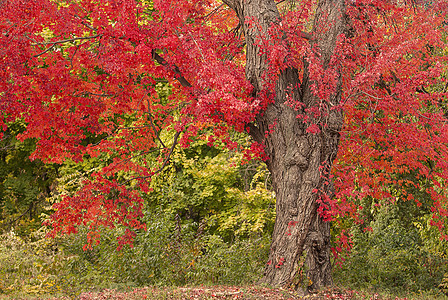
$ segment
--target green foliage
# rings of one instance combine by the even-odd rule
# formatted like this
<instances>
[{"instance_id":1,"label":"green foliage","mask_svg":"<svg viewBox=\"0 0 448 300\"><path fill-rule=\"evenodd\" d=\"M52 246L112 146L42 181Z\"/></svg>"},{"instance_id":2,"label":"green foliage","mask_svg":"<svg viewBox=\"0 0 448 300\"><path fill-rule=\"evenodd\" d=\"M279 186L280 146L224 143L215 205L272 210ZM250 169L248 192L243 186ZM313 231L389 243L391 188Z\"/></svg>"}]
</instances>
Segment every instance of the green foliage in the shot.
<instances>
[{"instance_id":1,"label":"green foliage","mask_svg":"<svg viewBox=\"0 0 448 300\"><path fill-rule=\"evenodd\" d=\"M169 269L172 262L176 258L168 256L172 247L169 239L171 229L168 222L164 216L155 216L153 218L148 217L148 225L147 232L138 232L133 248L125 247L121 251L117 251L118 244L116 238L122 234L121 229L111 230L102 229L102 242L91 250L83 250L83 246L86 241L87 230L81 228L79 233L65 238L62 243L66 253L70 254L74 257L68 264L69 274L65 280L76 290L92 286L100 288L113 288L121 285L132 286L148 284L155 284L157 280L165 281L166 279L163 273Z\"/></svg>"},{"instance_id":2,"label":"green foliage","mask_svg":"<svg viewBox=\"0 0 448 300\"><path fill-rule=\"evenodd\" d=\"M50 164L45 164L38 160L32 161L28 158L35 149L35 141L30 139L21 142L15 137L25 130L25 125L19 121L9 125L8 131L4 132L4 136L0 143L0 232L7 232L13 228L18 235L26 236L40 227L42 221L41 214L50 211L50 204L48 200L52 183L57 174L57 166Z\"/></svg>"},{"instance_id":3,"label":"green foliage","mask_svg":"<svg viewBox=\"0 0 448 300\"><path fill-rule=\"evenodd\" d=\"M82 291L106 288L126 288L153 285L162 286L212 284L238 285L254 283L262 273L268 254L270 239L275 219L275 198L268 188L269 180L266 165L256 161L241 164L241 153L210 146L203 139L192 142L190 149L176 149L171 159L171 165L151 181L152 192L147 195L143 220L147 225L147 231L138 231L133 247L126 247L119 252L117 238L124 233L125 228L101 229L101 243L90 250L82 250L87 238L88 228L80 228L78 234L51 241L43 238L43 229L32 234L34 228L39 228L41 219L24 218L21 226L16 226L22 236L29 235L28 240L11 233L0 237L0 289L3 294L20 293L37 295L62 292L75 297ZM335 281L347 287L402 294L405 289L416 294L426 290L426 294L448 293L448 275L447 242L440 239L440 232L430 224L431 218L427 195L420 191L410 191L419 198L422 205L398 200L394 204L383 201L378 206L378 200L367 198L361 204L365 209L360 211L369 226L354 225L348 222L333 225L334 232L351 227L353 250L342 267L335 269ZM35 147L32 141L19 142L8 136L2 142L0 199L4 223L34 204L33 217L39 212L41 217L45 216L49 187L56 175L56 168L37 161L31 162L27 157ZM63 194L71 194L78 190L84 178L112 158L108 153L95 157L86 157L81 163L67 162L58 167L58 188L52 188L54 202ZM169 139L171 133L163 131L162 138ZM244 143L245 136L236 136L240 144ZM152 159L150 155L138 159Z\"/></svg>"},{"instance_id":4,"label":"green foliage","mask_svg":"<svg viewBox=\"0 0 448 300\"><path fill-rule=\"evenodd\" d=\"M32 240L24 240L12 231L6 234L0 235L0 294L15 294L19 293L36 295L61 292L61 287L59 284L59 278L64 267L64 261L65 257L58 251L55 241L45 238L45 231L42 228L31 235Z\"/></svg>"},{"instance_id":5,"label":"green foliage","mask_svg":"<svg viewBox=\"0 0 448 300\"><path fill-rule=\"evenodd\" d=\"M101 228L101 243L90 250L83 250L88 232L88 228L80 228L77 234L52 240L44 238L44 227L35 233L23 232L30 239L24 239L13 233L4 236L0 241L1 292L11 294L46 294L62 292L76 298L81 291L104 288L118 288L149 285L222 284L240 284L253 283L262 272L268 254L270 238L275 218L275 199L266 187L268 182L266 166L258 162L241 165L241 153L208 146L205 141L196 140L189 149L177 149L173 155L169 167L152 180L153 192L144 196L147 200L143 220L147 225L147 231L138 231L133 247L126 247L119 252L117 238L123 235L125 228L119 227L113 229ZM95 157L84 157L82 162L67 161L57 169L52 165L45 165L38 161L32 162L27 158L34 149L34 142L29 140L22 143L10 137L1 141L9 146L5 146L2 153L2 179L1 200L4 216L12 216L26 208L30 203L34 205L43 199L42 205L57 201L61 195L70 195L77 191L86 177L111 158L110 153ZM37 229L48 211L41 209L35 223ZM169 139L170 132L163 132L164 138ZM6 211L8 204L17 211ZM57 182L57 187L48 188L53 182ZM145 159L152 160L151 153ZM42 181L43 174L49 177ZM240 139L247 139L243 136L236 136Z\"/></svg>"},{"instance_id":6,"label":"green foliage","mask_svg":"<svg viewBox=\"0 0 448 300\"><path fill-rule=\"evenodd\" d=\"M268 255L270 243L270 237L266 235L262 237L235 241L230 245L224 242L220 236L213 235L206 237L204 245L203 254L198 257L192 273L188 276L189 282L197 284L203 283L208 284L237 285L255 283L263 272Z\"/></svg>"},{"instance_id":7,"label":"green foliage","mask_svg":"<svg viewBox=\"0 0 448 300\"><path fill-rule=\"evenodd\" d=\"M171 168L152 181L153 192L147 195L149 206L156 211L163 209L167 214L178 217L184 222L193 222L197 228L202 223L208 233L221 236L226 243L239 238L246 238L250 236L258 236L272 232L275 219L275 199L272 192L266 188L267 170L265 165L257 162L245 165L241 164L242 157L241 153L235 153L208 146L205 141L200 140L193 143L189 149L180 149L174 153Z\"/></svg>"},{"instance_id":8,"label":"green foliage","mask_svg":"<svg viewBox=\"0 0 448 300\"><path fill-rule=\"evenodd\" d=\"M430 214L421 216L409 213L409 209L413 211L415 203L404 203L399 201L390 205L385 204L376 210L374 218L370 223L370 229L359 225L354 225L351 230L353 243L352 252L341 268L335 268L335 277L342 285L358 289L369 289L386 291L401 294L405 291L410 292L428 291L432 290L437 293L437 289L442 280L443 276L448 270L448 260L446 256L447 244L440 240L440 234L436 229L429 225Z\"/></svg>"},{"instance_id":9,"label":"green foliage","mask_svg":"<svg viewBox=\"0 0 448 300\"><path fill-rule=\"evenodd\" d=\"M275 213L274 209L275 203L275 199L271 192L259 186L255 187L257 188L245 192L235 188L230 188L226 190L229 200L233 200L234 206L210 216L207 220L212 228L216 228L216 232L228 240L234 237L246 237L254 235L263 235L264 232L272 232L275 219Z\"/></svg>"},{"instance_id":10,"label":"green foliage","mask_svg":"<svg viewBox=\"0 0 448 300\"><path fill-rule=\"evenodd\" d=\"M156 285L242 284L253 283L261 272L268 254L269 242L269 237L255 239L239 240L231 244L225 243L220 236L212 235L202 235L191 230L192 226L184 225L177 227L177 220L169 220L166 216L158 214L146 214L146 219L148 227L146 232L138 232L133 248L127 247L119 252L116 251L118 244L116 238L121 234L120 230L103 231L103 242L92 250L82 250L86 232L82 231L78 234L72 236L63 242L65 252L74 257L68 262L69 274L63 280L76 291L92 286L99 288L109 288Z\"/></svg>"},{"instance_id":11,"label":"green foliage","mask_svg":"<svg viewBox=\"0 0 448 300\"><path fill-rule=\"evenodd\" d=\"M439 289L446 295L448 295L448 273L445 273L441 283L439 285Z\"/></svg>"},{"instance_id":12,"label":"green foliage","mask_svg":"<svg viewBox=\"0 0 448 300\"><path fill-rule=\"evenodd\" d=\"M188 149L177 149L173 154L170 166L151 181L153 192L145 196L146 200L143 220L147 225L147 231L137 231L133 247L126 247L119 251L117 238L123 235L125 228L119 227L112 229L101 228L101 243L90 250L82 250L87 238L88 228L80 228L77 234L62 238L60 247L68 258L65 265L66 271L61 278L63 288L66 293L76 295L78 291L87 290L91 287L102 288L116 288L151 285L220 284L238 284L253 283L262 272L267 257L275 216L275 200L270 191L265 188L267 171L265 166L257 161L241 166L242 154L208 146L204 141L198 140ZM79 164L67 163L60 168L61 177L57 188L59 195L73 193L84 177L103 160L90 158Z\"/></svg>"}]
</instances>

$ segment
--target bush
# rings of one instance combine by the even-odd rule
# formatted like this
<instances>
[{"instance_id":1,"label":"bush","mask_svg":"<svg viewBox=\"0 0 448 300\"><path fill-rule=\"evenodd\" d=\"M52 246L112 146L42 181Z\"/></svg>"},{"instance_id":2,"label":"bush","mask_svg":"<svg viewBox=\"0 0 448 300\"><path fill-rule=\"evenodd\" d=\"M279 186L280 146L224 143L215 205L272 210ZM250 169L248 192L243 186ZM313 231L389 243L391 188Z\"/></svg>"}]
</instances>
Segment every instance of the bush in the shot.
<instances>
[{"instance_id":1,"label":"bush","mask_svg":"<svg viewBox=\"0 0 448 300\"><path fill-rule=\"evenodd\" d=\"M147 213L147 232L138 232L133 247L126 247L117 252L118 244L116 238L122 234L121 230L103 230L102 242L91 250L83 251L82 247L85 242L86 230L67 238L63 243L66 253L75 256L68 262L69 273L65 278L66 282L81 285L76 289L85 289L92 285L98 288L109 288L152 285L170 286L174 285L215 284L246 284L253 283L262 272L267 257L269 246L269 237L261 237L235 241L231 244L225 243L221 237L216 235L202 235L198 233L195 224L181 224L174 220L170 220L167 216Z\"/></svg>"},{"instance_id":2,"label":"bush","mask_svg":"<svg viewBox=\"0 0 448 300\"><path fill-rule=\"evenodd\" d=\"M245 240L236 240L233 244L229 245L222 240L219 236L212 235L207 237L204 245L203 254L197 257L197 261L193 269L188 275L191 282L196 283L231 285L253 284L258 280L263 272L268 256L270 241L269 237L265 237L253 238Z\"/></svg>"},{"instance_id":3,"label":"bush","mask_svg":"<svg viewBox=\"0 0 448 300\"><path fill-rule=\"evenodd\" d=\"M341 268L335 268L335 279L342 285L357 289L372 289L376 291L385 291L400 294L405 291L416 293L423 291L436 290L442 281L443 276L448 270L448 262L443 253L443 248L440 252L434 251L434 247L427 247L433 243L428 239L427 229L431 231L438 240L441 235L436 236L433 231L438 229L422 226L421 222L409 222L409 217L407 221L400 220L399 206L386 206L381 208L370 225L371 230L362 230L359 225L353 226L352 231L353 248L350 255ZM428 218L424 217L419 220Z\"/></svg>"},{"instance_id":4,"label":"bush","mask_svg":"<svg viewBox=\"0 0 448 300\"><path fill-rule=\"evenodd\" d=\"M58 251L56 241L45 238L45 231L42 227L39 231L33 233L30 240L25 240L16 235L13 231L0 236L0 294L15 294L19 293L30 294L44 294L60 292L62 288L59 281L59 276L63 270L64 262L64 256Z\"/></svg>"}]
</instances>

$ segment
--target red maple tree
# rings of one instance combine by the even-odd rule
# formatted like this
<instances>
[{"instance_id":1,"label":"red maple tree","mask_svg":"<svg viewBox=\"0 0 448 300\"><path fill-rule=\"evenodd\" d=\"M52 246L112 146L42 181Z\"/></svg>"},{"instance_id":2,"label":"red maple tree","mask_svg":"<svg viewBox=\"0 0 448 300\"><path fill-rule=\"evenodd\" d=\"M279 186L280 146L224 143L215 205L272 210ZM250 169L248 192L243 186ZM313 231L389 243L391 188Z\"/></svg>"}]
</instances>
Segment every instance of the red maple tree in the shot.
<instances>
[{"instance_id":1,"label":"red maple tree","mask_svg":"<svg viewBox=\"0 0 448 300\"><path fill-rule=\"evenodd\" d=\"M55 233L72 233L81 224L89 226L91 243L98 239L100 226L124 225L129 228L121 240L122 244L132 243L133 229L145 228L140 221L143 202L141 194L149 192L148 181L169 163L170 155L177 144L187 148L192 139L204 137L203 132L214 132L208 141L220 140L234 146L227 136L230 130L247 131L254 141L249 153L266 159L277 198L277 216L269 258L263 279L266 284L315 289L332 283L330 269L330 230L328 221L347 215L356 218L360 199L364 197L394 201L397 189L406 200L419 201L407 188L424 189L433 199L434 223L443 229L447 208L443 188L447 178L446 81L445 0L434 4L400 1L358 0L291 1L257 0L151 0L0 0L0 124L5 131L10 121L23 120L28 126L21 139L36 138L37 147L31 158L60 163L67 159L79 162L88 157L106 157L103 168L93 171L77 194L63 198L56 206L51 221ZM301 257L306 254L307 282L300 275ZM170 85L168 96L160 96L159 81ZM149 152L160 153L158 162L144 160ZM413 174L412 180L399 174Z\"/></svg>"}]
</instances>

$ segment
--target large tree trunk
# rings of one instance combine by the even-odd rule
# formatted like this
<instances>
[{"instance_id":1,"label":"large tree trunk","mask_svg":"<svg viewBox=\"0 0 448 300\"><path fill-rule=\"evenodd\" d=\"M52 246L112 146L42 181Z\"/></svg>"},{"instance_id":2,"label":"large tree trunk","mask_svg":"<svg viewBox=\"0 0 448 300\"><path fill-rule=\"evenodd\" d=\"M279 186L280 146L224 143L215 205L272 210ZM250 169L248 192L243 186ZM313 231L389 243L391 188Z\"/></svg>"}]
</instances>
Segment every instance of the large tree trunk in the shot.
<instances>
[{"instance_id":1,"label":"large tree trunk","mask_svg":"<svg viewBox=\"0 0 448 300\"><path fill-rule=\"evenodd\" d=\"M307 123L297 118L297 114L306 114L307 108L317 107L322 100L315 96L311 91L311 82L306 66L302 82L299 82L298 70L290 67L281 73L276 83L275 101L258 115L255 123L250 125L250 133L255 140L265 145L265 151L269 158L267 164L270 171L277 198L276 210L277 214L269 258L262 281L268 285L290 287L307 292L332 284L330 258L330 228L328 222L324 222L317 212L319 205L318 199L324 193L332 197L331 183L328 174L337 152L340 131L342 124L342 112L330 109L325 117L326 126L321 126L321 132L316 134L307 132L308 127L314 120L312 115ZM249 19L258 21L258 27L243 26L247 48L246 77L254 85L254 96L259 96L266 86L263 76L268 67L265 55L260 55L260 50L256 42L262 34L267 36L268 28L281 19L274 0L223 0L235 10L242 24ZM318 0L313 29L309 42L318 48L325 68L327 68L335 47L337 37L344 31L344 0ZM303 111L298 111L285 103L287 96L304 103ZM329 100L332 106L339 104L341 93L339 83Z\"/></svg>"}]
</instances>

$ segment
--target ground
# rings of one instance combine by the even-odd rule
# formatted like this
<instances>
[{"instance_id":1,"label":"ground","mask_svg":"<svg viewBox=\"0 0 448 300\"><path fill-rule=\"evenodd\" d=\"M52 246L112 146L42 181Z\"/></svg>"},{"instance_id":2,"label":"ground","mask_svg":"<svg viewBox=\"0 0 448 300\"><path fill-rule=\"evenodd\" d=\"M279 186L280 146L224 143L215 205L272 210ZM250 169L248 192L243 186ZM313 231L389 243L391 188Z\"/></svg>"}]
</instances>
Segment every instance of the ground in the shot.
<instances>
[{"instance_id":1,"label":"ground","mask_svg":"<svg viewBox=\"0 0 448 300\"><path fill-rule=\"evenodd\" d=\"M377 294L367 294L359 292L334 288L330 290L324 290L318 294L301 297L295 292L282 289L274 289L270 288L253 286L249 287L221 286L194 287L160 288L153 287L139 288L127 291L119 291L110 289L94 292L85 292L80 294L76 299L85 300L103 300L107 299L122 300L128 300L153 299L157 300L166 299L199 300L220 299L234 299L257 300L267 299L272 300L285 300L289 299L294 300L299 299L314 300L335 299L333 300L354 299L372 299L377 300L384 299L408 299L406 298L393 298L381 296ZM26 299L42 299L63 300L74 299L71 297L62 297L52 298L44 297L38 298L23 298Z\"/></svg>"}]
</instances>

